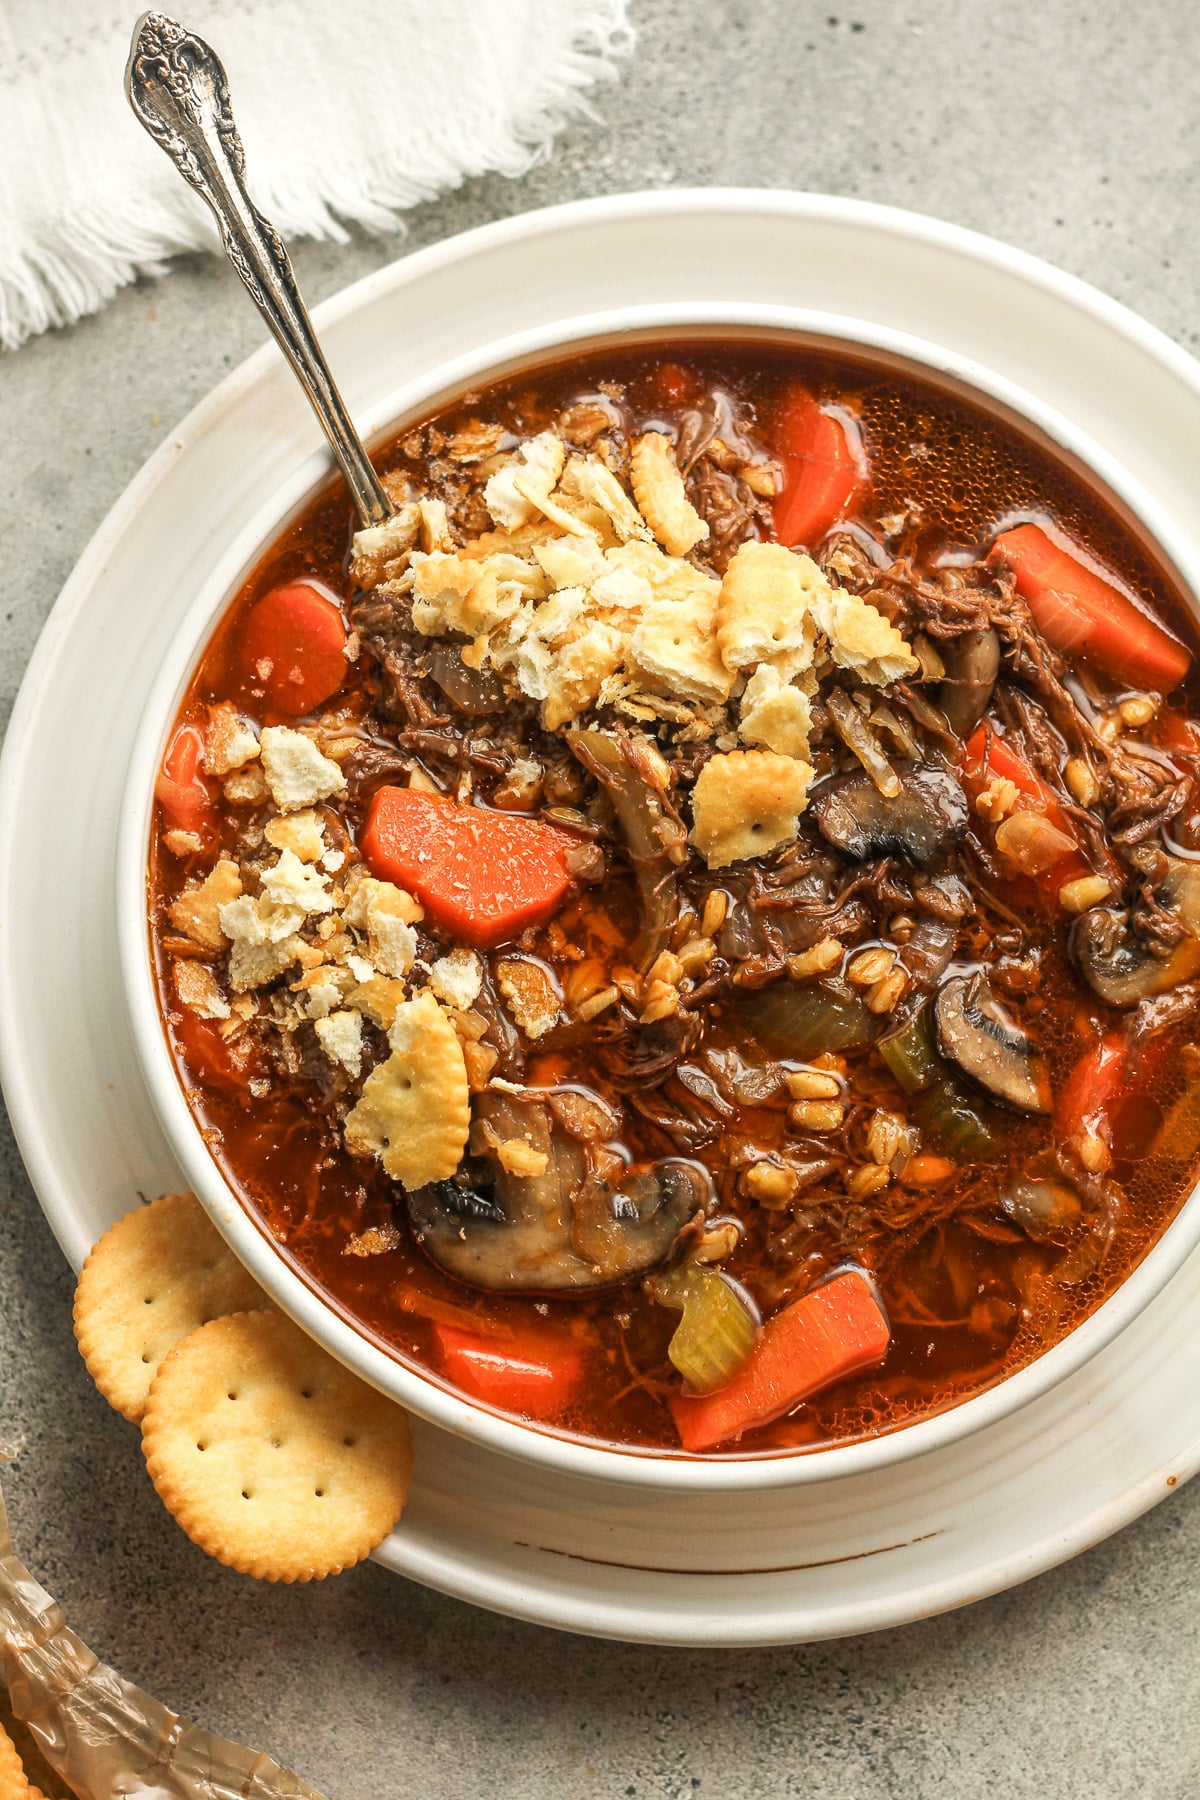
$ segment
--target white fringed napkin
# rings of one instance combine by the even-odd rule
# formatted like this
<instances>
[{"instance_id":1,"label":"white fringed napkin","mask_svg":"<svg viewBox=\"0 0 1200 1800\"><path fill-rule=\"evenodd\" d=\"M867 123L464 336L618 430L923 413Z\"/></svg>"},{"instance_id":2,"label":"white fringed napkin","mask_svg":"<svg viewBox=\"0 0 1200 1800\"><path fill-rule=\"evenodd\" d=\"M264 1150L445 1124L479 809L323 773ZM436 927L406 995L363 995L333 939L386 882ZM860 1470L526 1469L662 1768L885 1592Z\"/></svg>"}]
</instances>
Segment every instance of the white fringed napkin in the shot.
<instances>
[{"instance_id":1,"label":"white fringed napkin","mask_svg":"<svg viewBox=\"0 0 1200 1800\"><path fill-rule=\"evenodd\" d=\"M572 116L589 112L586 89L614 73L613 58L631 47L625 0L178 0L162 9L209 40L226 66L255 201L284 234L344 239L343 220L378 229L396 228L400 211L487 171L517 176L547 152L554 136ZM160 273L169 255L217 244L210 215L136 121L123 94L123 72L138 6L125 11L110 0L4 0L0 8L0 345L12 349L37 332L96 310L140 273Z\"/></svg>"}]
</instances>

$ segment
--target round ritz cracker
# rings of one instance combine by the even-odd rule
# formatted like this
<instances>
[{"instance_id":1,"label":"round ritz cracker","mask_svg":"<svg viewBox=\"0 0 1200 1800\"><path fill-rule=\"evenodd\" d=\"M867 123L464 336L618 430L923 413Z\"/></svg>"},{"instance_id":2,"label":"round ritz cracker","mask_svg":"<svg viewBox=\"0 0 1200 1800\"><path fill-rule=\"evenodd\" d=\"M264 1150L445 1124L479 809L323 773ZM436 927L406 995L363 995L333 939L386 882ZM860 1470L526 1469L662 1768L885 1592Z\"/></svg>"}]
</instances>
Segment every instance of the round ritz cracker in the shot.
<instances>
[{"instance_id":1,"label":"round ritz cracker","mask_svg":"<svg viewBox=\"0 0 1200 1800\"><path fill-rule=\"evenodd\" d=\"M152 1384L143 1423L143 1445L148 1471L161 1498L192 1541L226 1565L259 1578L290 1582L322 1578L360 1561L387 1536L399 1518L410 1484L412 1453L408 1420L403 1411L340 1365L281 1313L254 1311L211 1320L182 1341L163 1361Z\"/></svg>"},{"instance_id":2,"label":"round ritz cracker","mask_svg":"<svg viewBox=\"0 0 1200 1800\"><path fill-rule=\"evenodd\" d=\"M28 1781L21 1758L12 1740L0 1725L0 1800L31 1800L37 1792Z\"/></svg>"},{"instance_id":3,"label":"round ritz cracker","mask_svg":"<svg viewBox=\"0 0 1200 1800\"><path fill-rule=\"evenodd\" d=\"M94 1246L80 1273L74 1304L74 1328L80 1352L101 1394L132 1423L141 1422L152 1378L165 1355L184 1337L214 1317L267 1305L262 1290L229 1250L193 1193L165 1196L124 1216Z\"/></svg>"}]
</instances>

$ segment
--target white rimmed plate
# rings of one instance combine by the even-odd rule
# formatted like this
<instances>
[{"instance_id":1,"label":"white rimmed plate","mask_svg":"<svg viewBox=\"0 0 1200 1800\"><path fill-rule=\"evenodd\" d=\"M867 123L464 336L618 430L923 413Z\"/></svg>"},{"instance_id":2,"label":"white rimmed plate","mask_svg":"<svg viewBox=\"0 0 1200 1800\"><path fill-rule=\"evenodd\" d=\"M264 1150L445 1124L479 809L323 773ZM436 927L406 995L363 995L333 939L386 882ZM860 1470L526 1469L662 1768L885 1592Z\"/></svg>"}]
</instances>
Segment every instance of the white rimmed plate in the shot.
<instances>
[{"instance_id":1,"label":"white rimmed plate","mask_svg":"<svg viewBox=\"0 0 1200 1800\"><path fill-rule=\"evenodd\" d=\"M380 1554L389 1565L481 1604L580 1630L680 1642L768 1642L870 1629L958 1603L1045 1567L1135 1515L1193 1467L1200 1403L1192 1394L1190 1317L1200 1272L1193 1257L1152 1307L1090 1365L1012 1418L902 1469L791 1492L681 1500L531 1471L429 1429L420 1433L419 1481L404 1525ZM0 888L0 1004L5 1085L18 1135L52 1226L75 1263L136 1191L156 1192L179 1181L142 1090L129 1044L114 957L111 866L125 763L139 710L184 607L227 546L314 446L317 432L273 351L260 352L216 390L148 464L85 553L44 633L13 718L0 793L0 840L10 852ZM864 316L946 345L1038 394L1097 438L1186 528L1200 386L1193 362L1132 315L1043 265L966 233L882 209L815 197L717 192L642 196L575 205L487 228L383 270L320 309L318 322L352 410L479 343L549 319L630 302L760 301Z\"/></svg>"}]
</instances>

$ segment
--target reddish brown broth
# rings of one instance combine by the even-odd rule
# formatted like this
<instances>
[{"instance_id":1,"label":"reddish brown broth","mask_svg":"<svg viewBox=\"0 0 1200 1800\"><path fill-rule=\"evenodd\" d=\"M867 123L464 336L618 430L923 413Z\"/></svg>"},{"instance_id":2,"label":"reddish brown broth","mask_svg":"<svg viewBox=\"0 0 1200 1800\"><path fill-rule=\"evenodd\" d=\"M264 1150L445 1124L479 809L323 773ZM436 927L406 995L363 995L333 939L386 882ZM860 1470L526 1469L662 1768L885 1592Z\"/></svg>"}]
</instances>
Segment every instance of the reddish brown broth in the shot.
<instances>
[{"instance_id":1,"label":"reddish brown broth","mask_svg":"<svg viewBox=\"0 0 1200 1800\"><path fill-rule=\"evenodd\" d=\"M1141 1098L1122 1119L1116 1175L1126 1190L1114 1240L1098 1270L1073 1287L1050 1279L1063 1246L1032 1243L989 1206L1007 1170L1021 1170L1048 1140L1047 1120L1006 1115L1002 1156L981 1170L968 1168L935 1196L894 1187L862 1241L849 1249L838 1226L836 1196L797 1223L744 1202L728 1160L731 1139L751 1138L766 1149L783 1140L787 1117L781 1108L756 1108L695 1153L712 1169L724 1211L742 1217L747 1232L727 1268L769 1309L848 1259L872 1271L893 1330L883 1367L830 1390L730 1447L743 1454L854 1440L938 1411L994 1383L1035 1358L1092 1312L1142 1259L1186 1197L1194 1172L1189 1164L1145 1150L1183 1083L1183 1028L1161 1034L1143 1074ZM638 1287L583 1298L539 1300L474 1293L442 1274L412 1242L389 1180L344 1151L336 1122L315 1112L302 1088L271 1081L257 1096L214 1028L177 1007L165 966L166 906L205 865L176 860L155 837L150 864L150 904L163 1010L184 1089L222 1172L284 1256L339 1310L400 1358L441 1380L430 1318L459 1321L501 1339L514 1328L550 1320L576 1337L587 1355L580 1400L545 1426L623 1446L672 1450L678 1443L663 1398L673 1378L664 1352L677 1316L651 1304ZM923 518L911 542L917 560L958 547L971 556L1012 516L1045 518L1063 526L1194 644L1194 628L1165 574L1116 514L1079 476L1008 423L949 391L856 358L742 345L674 343L669 355L701 381L730 388L765 416L782 382L798 377L855 413L870 461L872 486L863 514L872 523L915 503ZM235 651L241 620L257 598L284 580L312 576L348 598L347 555L352 525L341 488L328 491L273 545L230 606L192 679L180 721L201 717L206 702L230 699L261 724L277 723L238 682ZM662 356L654 350L583 358L493 387L439 416L442 425L477 416L523 435L602 381L620 384L643 424L673 417L653 385ZM1087 1025L1105 1012L1083 989L1047 927L1043 985L1024 1015L1056 1071L1077 1060ZM631 885L618 874L571 902L556 922L569 939L598 942L610 962L635 930ZM906 1099L874 1052L851 1052L857 1093L904 1112ZM530 1083L589 1079L584 1045L530 1059ZM706 1044L747 1044L727 997L706 1013ZM395 1221L401 1242L382 1256L347 1255L349 1237ZM629 1146L643 1156L665 1153L655 1126L630 1114ZM1194 674L1172 701L1174 711L1200 716L1200 692ZM365 704L353 675L341 699L351 713ZM386 470L399 453L392 443L375 460ZM545 929L532 947L554 958Z\"/></svg>"}]
</instances>

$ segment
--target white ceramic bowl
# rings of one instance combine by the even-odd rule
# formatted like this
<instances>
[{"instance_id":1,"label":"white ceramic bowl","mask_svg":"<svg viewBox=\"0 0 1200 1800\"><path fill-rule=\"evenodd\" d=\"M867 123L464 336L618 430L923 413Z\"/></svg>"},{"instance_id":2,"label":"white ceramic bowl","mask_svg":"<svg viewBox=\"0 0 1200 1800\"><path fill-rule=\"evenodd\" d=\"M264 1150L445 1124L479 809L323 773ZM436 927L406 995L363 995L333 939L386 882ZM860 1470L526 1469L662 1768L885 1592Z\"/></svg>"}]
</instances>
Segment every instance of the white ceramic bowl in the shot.
<instances>
[{"instance_id":1,"label":"white ceramic bowl","mask_svg":"<svg viewBox=\"0 0 1200 1800\"><path fill-rule=\"evenodd\" d=\"M163 1028L150 958L146 906L146 870L155 774L181 699L210 634L265 549L308 504L330 475L329 457L322 451L305 460L245 530L196 594L154 685L131 753L117 854L117 910L123 982L137 1055L159 1120L187 1177L226 1240L272 1298L333 1355L391 1397L434 1424L502 1453L570 1475L662 1490L727 1492L802 1485L885 1468L961 1439L1011 1413L1071 1374L1115 1337L1163 1287L1200 1241L1200 1191L1194 1192L1145 1259L1097 1311L1044 1355L986 1391L932 1417L870 1440L822 1449L701 1459L646 1450L613 1448L515 1421L470 1401L384 1350L350 1323L298 1274L229 1188L204 1143L183 1094ZM367 438L385 438L470 387L570 352L674 336L765 339L863 348L981 396L1100 482L1133 527L1145 533L1174 570L1200 621L1200 563L1154 499L1081 430L1014 384L952 351L868 321L790 307L713 303L691 306L645 306L575 317L490 344L430 371L426 379L385 396L359 424Z\"/></svg>"}]
</instances>

